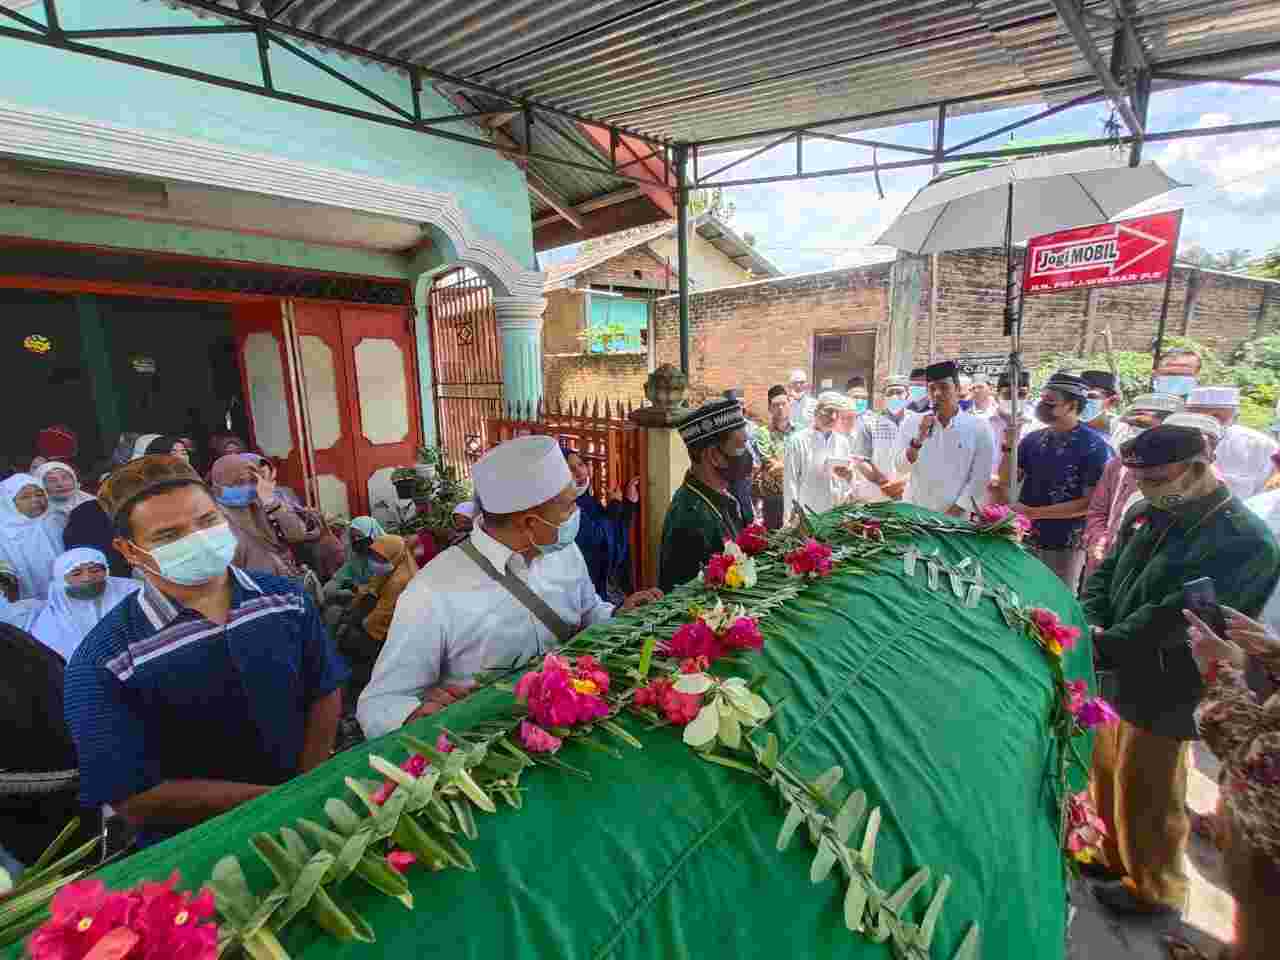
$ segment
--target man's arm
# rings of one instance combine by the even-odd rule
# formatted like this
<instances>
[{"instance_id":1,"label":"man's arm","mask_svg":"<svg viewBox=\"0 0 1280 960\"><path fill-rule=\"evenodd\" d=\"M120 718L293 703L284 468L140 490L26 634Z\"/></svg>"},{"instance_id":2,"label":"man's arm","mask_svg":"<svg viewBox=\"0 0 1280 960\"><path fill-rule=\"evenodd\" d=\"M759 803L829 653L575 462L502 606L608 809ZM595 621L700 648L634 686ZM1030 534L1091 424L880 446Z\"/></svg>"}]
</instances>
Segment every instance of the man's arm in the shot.
<instances>
[{"instance_id":1,"label":"man's arm","mask_svg":"<svg viewBox=\"0 0 1280 960\"><path fill-rule=\"evenodd\" d=\"M174 780L163 782L149 790L112 803L116 810L133 826L188 826L203 822L270 791L270 786L218 780Z\"/></svg>"},{"instance_id":2,"label":"man's arm","mask_svg":"<svg viewBox=\"0 0 1280 960\"><path fill-rule=\"evenodd\" d=\"M1122 551L1126 541L1121 538L1113 550L1109 553L1092 575L1086 580L1080 597L1080 601L1090 625L1106 628L1111 622L1110 584L1118 558Z\"/></svg>"},{"instance_id":3,"label":"man's arm","mask_svg":"<svg viewBox=\"0 0 1280 960\"><path fill-rule=\"evenodd\" d=\"M307 713L304 731L304 741L298 764L300 774L307 772L329 759L333 751L343 701L342 689L338 688L312 703Z\"/></svg>"},{"instance_id":4,"label":"man's arm","mask_svg":"<svg viewBox=\"0 0 1280 960\"><path fill-rule=\"evenodd\" d=\"M578 590L575 599L575 612L583 626L588 626L610 619L614 612L614 605L603 600L598 595L581 551L574 545L567 553L576 554L574 561L576 570Z\"/></svg>"},{"instance_id":5,"label":"man's arm","mask_svg":"<svg viewBox=\"0 0 1280 960\"><path fill-rule=\"evenodd\" d=\"M1086 489L1084 496L1060 503L1039 507L1033 507L1020 503L1015 506L1017 511L1032 520L1074 519L1087 515L1093 490Z\"/></svg>"},{"instance_id":6,"label":"man's arm","mask_svg":"<svg viewBox=\"0 0 1280 960\"><path fill-rule=\"evenodd\" d=\"M799 478L804 466L803 452L800 443L800 432L792 434L785 442L783 457L783 493L784 501L783 520L784 526L790 521L793 505L798 498ZM671 588L665 584L659 584L666 592Z\"/></svg>"},{"instance_id":7,"label":"man's arm","mask_svg":"<svg viewBox=\"0 0 1280 960\"><path fill-rule=\"evenodd\" d=\"M444 617L433 614L430 596L422 597L410 585L399 600L386 641L373 669L370 681L358 701L357 714L361 727L369 738L377 737L400 727L421 704L422 691L439 683L446 641Z\"/></svg>"},{"instance_id":8,"label":"man's arm","mask_svg":"<svg viewBox=\"0 0 1280 960\"><path fill-rule=\"evenodd\" d=\"M1092 492L1086 513L1087 518L1084 536L1085 548L1092 552L1100 546L1104 552L1109 544L1110 537L1109 524L1112 502L1118 485L1119 473L1118 459L1115 467L1109 462L1099 483Z\"/></svg>"},{"instance_id":9,"label":"man's arm","mask_svg":"<svg viewBox=\"0 0 1280 960\"><path fill-rule=\"evenodd\" d=\"M719 546L709 548L702 531L696 528L677 527L665 530L661 550L659 568L659 588L667 594L676 586L697 577L703 561Z\"/></svg>"},{"instance_id":10,"label":"man's arm","mask_svg":"<svg viewBox=\"0 0 1280 960\"><path fill-rule=\"evenodd\" d=\"M1001 435L997 438L994 429L988 431L992 436L993 447L998 442L1002 455L1000 459L996 482L992 494L997 503L1006 504L1010 502L1008 496L1013 446L1017 445L1019 465L1024 463L1022 441L1026 438L1010 440L1011 429L1015 438L1021 431L1010 419ZM1005 447L1010 448L1007 453ZM1032 518L1028 513L1028 519Z\"/></svg>"}]
</instances>

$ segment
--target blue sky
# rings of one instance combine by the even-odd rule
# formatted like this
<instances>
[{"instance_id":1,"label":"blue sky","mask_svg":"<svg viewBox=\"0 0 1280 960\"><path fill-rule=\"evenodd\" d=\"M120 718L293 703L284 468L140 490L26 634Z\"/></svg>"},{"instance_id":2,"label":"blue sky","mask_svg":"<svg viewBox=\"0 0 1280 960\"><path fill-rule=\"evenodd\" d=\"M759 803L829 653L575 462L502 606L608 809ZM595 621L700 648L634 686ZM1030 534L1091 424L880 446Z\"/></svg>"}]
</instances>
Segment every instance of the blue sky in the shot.
<instances>
[{"instance_id":1,"label":"blue sky","mask_svg":"<svg viewBox=\"0 0 1280 960\"><path fill-rule=\"evenodd\" d=\"M758 249L786 273L828 269L850 261L858 248L870 245L930 176L929 167L880 175L885 197L881 199L870 174L726 189L726 196L737 206L733 226L756 235ZM1148 146L1144 157L1158 162L1171 177L1189 185L1143 204L1141 211L1185 208L1182 240L1215 251L1244 247L1259 256L1280 243L1280 130L1253 133L1206 137ZM1156 131L1280 118L1280 89L1248 88L1215 84L1159 93L1152 96L1148 128ZM1100 136L1110 108L1100 104L1076 108L971 148L996 148L1011 137ZM872 162L870 149L809 139L805 144L805 170L846 167ZM1043 109L1026 107L948 120L947 144L954 144ZM788 144L736 167L725 175L734 179L794 173L794 145ZM929 124L923 123L863 133L858 135L920 147L930 145ZM576 246L542 254L542 265L573 257ZM704 174L735 158L732 154L701 161ZM907 158L907 154L880 152L879 161Z\"/></svg>"}]
</instances>

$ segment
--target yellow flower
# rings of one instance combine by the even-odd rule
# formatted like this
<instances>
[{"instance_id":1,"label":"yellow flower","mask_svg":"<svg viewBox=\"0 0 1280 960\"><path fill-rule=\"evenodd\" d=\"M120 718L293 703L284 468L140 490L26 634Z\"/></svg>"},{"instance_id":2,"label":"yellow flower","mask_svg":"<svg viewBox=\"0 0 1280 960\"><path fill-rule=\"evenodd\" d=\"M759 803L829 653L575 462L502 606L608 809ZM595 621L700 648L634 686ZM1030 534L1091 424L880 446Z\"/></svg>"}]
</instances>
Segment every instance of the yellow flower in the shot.
<instances>
[{"instance_id":1,"label":"yellow flower","mask_svg":"<svg viewBox=\"0 0 1280 960\"><path fill-rule=\"evenodd\" d=\"M738 566L735 564L729 568L725 575L725 583L729 588L736 589L740 588L745 585L745 580Z\"/></svg>"},{"instance_id":2,"label":"yellow flower","mask_svg":"<svg viewBox=\"0 0 1280 960\"><path fill-rule=\"evenodd\" d=\"M598 687L593 681L586 679L573 679L571 683L576 692L593 696L598 694Z\"/></svg>"},{"instance_id":3,"label":"yellow flower","mask_svg":"<svg viewBox=\"0 0 1280 960\"><path fill-rule=\"evenodd\" d=\"M1049 640L1047 643L1047 649L1050 654L1056 657L1062 657L1063 649L1060 643L1056 640Z\"/></svg>"},{"instance_id":4,"label":"yellow flower","mask_svg":"<svg viewBox=\"0 0 1280 960\"><path fill-rule=\"evenodd\" d=\"M1092 862L1096 859L1094 851L1090 848L1083 848L1075 852L1074 857L1078 862L1087 864Z\"/></svg>"}]
</instances>

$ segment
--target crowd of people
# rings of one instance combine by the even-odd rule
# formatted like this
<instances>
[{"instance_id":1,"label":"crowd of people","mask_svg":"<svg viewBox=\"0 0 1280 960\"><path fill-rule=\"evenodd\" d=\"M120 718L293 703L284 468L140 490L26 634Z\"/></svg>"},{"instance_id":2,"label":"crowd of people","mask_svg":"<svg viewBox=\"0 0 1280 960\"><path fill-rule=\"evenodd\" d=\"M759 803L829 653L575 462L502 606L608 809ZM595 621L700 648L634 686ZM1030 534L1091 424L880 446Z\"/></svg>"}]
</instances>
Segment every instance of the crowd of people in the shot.
<instances>
[{"instance_id":1,"label":"crowd of people","mask_svg":"<svg viewBox=\"0 0 1280 960\"><path fill-rule=\"evenodd\" d=\"M429 550L361 516L339 533L277 480L275 466L232 436L209 438L206 460L190 436L123 436L109 470L82 485L71 431L59 426L41 433L36 464L0 482L0 631L6 711L34 735L8 745L0 764L0 847L27 863L75 811L104 811L126 823L143 846L236 806L317 765L355 737L383 735L468 695L477 674L545 653L586 627L651 601L697 575L709 557L753 521L775 530L842 503L899 501L962 519L1001 504L1026 518L1029 548L1080 600L1093 629L1100 683L1122 719L1097 739L1090 792L1109 833L1104 859L1091 867L1099 900L1120 914L1179 912L1188 896L1183 858L1192 821L1185 804L1191 741L1202 739L1223 760L1223 806L1199 825L1227 847L1243 944L1262 944L1278 923L1263 907L1280 889L1280 545L1280 489L1276 441L1235 422L1240 396L1233 387L1197 384L1198 359L1175 353L1158 372L1152 391L1125 404L1109 371L1058 371L1032 396L1029 378L967 376L950 360L884 379L873 394L861 378L814 395L802 370L767 391L768 423L755 423L737 389L688 413L677 425L691 464L665 515L656 590L632 590L626 560L641 478L599 497L590 455L539 435L498 444L473 465L474 499L456 506L452 535ZM1210 624L1186 602L1187 585L1209 578L1224 620Z\"/></svg>"}]
</instances>

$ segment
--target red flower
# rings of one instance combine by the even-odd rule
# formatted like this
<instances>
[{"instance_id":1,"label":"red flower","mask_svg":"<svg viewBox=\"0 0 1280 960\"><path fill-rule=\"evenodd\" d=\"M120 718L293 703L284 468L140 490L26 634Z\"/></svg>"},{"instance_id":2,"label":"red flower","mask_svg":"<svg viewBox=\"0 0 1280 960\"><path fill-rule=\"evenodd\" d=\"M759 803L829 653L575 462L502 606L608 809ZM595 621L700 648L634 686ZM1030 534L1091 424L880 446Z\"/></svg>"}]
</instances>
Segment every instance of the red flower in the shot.
<instances>
[{"instance_id":1,"label":"red flower","mask_svg":"<svg viewBox=\"0 0 1280 960\"><path fill-rule=\"evenodd\" d=\"M704 584L708 586L723 586L728 570L733 566L734 558L726 554L713 554L708 560L703 577Z\"/></svg>"},{"instance_id":2,"label":"red flower","mask_svg":"<svg viewBox=\"0 0 1280 960\"><path fill-rule=\"evenodd\" d=\"M735 542L742 550L746 554L750 556L763 552L768 547L767 534L767 529L762 523L756 522L745 527L738 535Z\"/></svg>"},{"instance_id":3,"label":"red flower","mask_svg":"<svg viewBox=\"0 0 1280 960\"><path fill-rule=\"evenodd\" d=\"M792 574L798 576L824 576L830 574L832 567L832 549L810 537L804 546L786 555L785 559L789 566Z\"/></svg>"},{"instance_id":4,"label":"red flower","mask_svg":"<svg viewBox=\"0 0 1280 960\"><path fill-rule=\"evenodd\" d=\"M1078 714L1086 699L1087 689L1087 682L1080 680L1074 680L1066 682L1067 692L1067 709L1073 716Z\"/></svg>"},{"instance_id":5,"label":"red flower","mask_svg":"<svg viewBox=\"0 0 1280 960\"><path fill-rule=\"evenodd\" d=\"M761 649L764 641L756 620L750 617L740 617L731 625L722 638L724 646L730 649Z\"/></svg>"},{"instance_id":6,"label":"red flower","mask_svg":"<svg viewBox=\"0 0 1280 960\"><path fill-rule=\"evenodd\" d=\"M667 654L679 658L706 657L708 661L715 661L722 653L720 642L716 635L704 621L700 618L677 629L667 645Z\"/></svg>"},{"instance_id":7,"label":"red flower","mask_svg":"<svg viewBox=\"0 0 1280 960\"><path fill-rule=\"evenodd\" d=\"M401 763L400 767L414 777L420 777L425 771L430 762L425 756L415 753ZM384 781L374 792L370 800L379 806L387 801L398 786L396 781L384 778Z\"/></svg>"},{"instance_id":8,"label":"red flower","mask_svg":"<svg viewBox=\"0 0 1280 960\"><path fill-rule=\"evenodd\" d=\"M76 960L83 957L113 929L127 925L137 906L136 901L127 895L109 891L100 880L84 880L67 885L55 895L50 906L51 919L39 928L32 937L29 947L33 960Z\"/></svg>"},{"instance_id":9,"label":"red flower","mask_svg":"<svg viewBox=\"0 0 1280 960\"><path fill-rule=\"evenodd\" d=\"M583 655L578 657L575 663L575 674L577 678L588 680L594 683L601 695L608 692L610 685L610 676L596 660L591 655Z\"/></svg>"},{"instance_id":10,"label":"red flower","mask_svg":"<svg viewBox=\"0 0 1280 960\"><path fill-rule=\"evenodd\" d=\"M1087 730L1099 726L1108 725L1120 719L1113 707L1100 697L1094 697L1084 702L1075 715L1078 723Z\"/></svg>"},{"instance_id":11,"label":"red flower","mask_svg":"<svg viewBox=\"0 0 1280 960\"><path fill-rule=\"evenodd\" d=\"M709 666L709 659L705 656L698 656L685 659L680 663L680 672L686 674L701 673L706 671Z\"/></svg>"},{"instance_id":12,"label":"red flower","mask_svg":"<svg viewBox=\"0 0 1280 960\"><path fill-rule=\"evenodd\" d=\"M633 706L654 708L662 712L670 724L682 726L692 721L697 715L702 706L702 696L676 691L670 678L660 678L652 681L644 687L638 689L633 698Z\"/></svg>"},{"instance_id":13,"label":"red flower","mask_svg":"<svg viewBox=\"0 0 1280 960\"><path fill-rule=\"evenodd\" d=\"M140 927L143 941L142 960L198 960L216 955L217 927L205 921L213 919L215 903L212 892L205 888L195 896L175 890L180 875L175 871L165 884L143 883L140 888L141 908L132 927L136 930Z\"/></svg>"},{"instance_id":14,"label":"red flower","mask_svg":"<svg viewBox=\"0 0 1280 960\"><path fill-rule=\"evenodd\" d=\"M526 673L517 684L515 693L518 699L527 703L530 715L536 723L546 726L570 726L608 715L608 704L598 695L603 693L596 681L586 676L576 676L570 671L568 662L554 655L547 655L540 670ZM599 668L593 659L590 663Z\"/></svg>"},{"instance_id":15,"label":"red flower","mask_svg":"<svg viewBox=\"0 0 1280 960\"><path fill-rule=\"evenodd\" d=\"M388 865L398 873L403 874L407 872L409 867L416 863L417 859L416 855L410 852L397 849L387 854L385 859Z\"/></svg>"},{"instance_id":16,"label":"red flower","mask_svg":"<svg viewBox=\"0 0 1280 960\"><path fill-rule=\"evenodd\" d=\"M454 745L449 741L446 734L440 733L435 744L435 748L438 753L450 753L455 749Z\"/></svg>"},{"instance_id":17,"label":"red flower","mask_svg":"<svg viewBox=\"0 0 1280 960\"><path fill-rule=\"evenodd\" d=\"M524 719L520 726L520 738L524 746L533 753L556 753L561 746L563 741L540 727Z\"/></svg>"}]
</instances>

